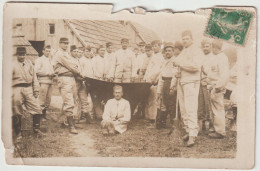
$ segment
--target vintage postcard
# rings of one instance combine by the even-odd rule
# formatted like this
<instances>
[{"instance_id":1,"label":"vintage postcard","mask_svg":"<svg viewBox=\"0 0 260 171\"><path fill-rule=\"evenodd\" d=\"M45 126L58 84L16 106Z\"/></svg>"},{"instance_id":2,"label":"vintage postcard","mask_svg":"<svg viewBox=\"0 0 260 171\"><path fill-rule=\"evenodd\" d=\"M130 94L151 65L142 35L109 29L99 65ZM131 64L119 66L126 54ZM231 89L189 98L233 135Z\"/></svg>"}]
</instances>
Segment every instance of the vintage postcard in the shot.
<instances>
[{"instance_id":1,"label":"vintage postcard","mask_svg":"<svg viewBox=\"0 0 260 171\"><path fill-rule=\"evenodd\" d=\"M239 6L234 7L218 6L199 9L193 12L172 12L167 10L152 12L139 8L112 13L112 5L35 3L6 3L4 8L3 39L3 63L2 138L5 148L6 163L13 165L82 166L144 167L195 168L218 168L247 169L254 167L255 153L255 95L256 73L256 36L257 32L256 17L256 8Z\"/></svg>"}]
</instances>

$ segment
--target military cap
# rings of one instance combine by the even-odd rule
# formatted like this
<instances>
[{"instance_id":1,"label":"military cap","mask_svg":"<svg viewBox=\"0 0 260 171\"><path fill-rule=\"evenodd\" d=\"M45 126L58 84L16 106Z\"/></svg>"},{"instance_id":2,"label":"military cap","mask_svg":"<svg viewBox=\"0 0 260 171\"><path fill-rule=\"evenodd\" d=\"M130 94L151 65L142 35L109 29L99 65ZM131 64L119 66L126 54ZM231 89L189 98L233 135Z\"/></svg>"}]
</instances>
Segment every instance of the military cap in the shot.
<instances>
[{"instance_id":1,"label":"military cap","mask_svg":"<svg viewBox=\"0 0 260 171\"><path fill-rule=\"evenodd\" d=\"M168 47L174 48L175 47L173 43L172 42L168 42L164 44L164 49L166 49Z\"/></svg>"},{"instance_id":2,"label":"military cap","mask_svg":"<svg viewBox=\"0 0 260 171\"><path fill-rule=\"evenodd\" d=\"M90 47L89 45L85 47L85 50L91 51L91 45Z\"/></svg>"},{"instance_id":3,"label":"military cap","mask_svg":"<svg viewBox=\"0 0 260 171\"><path fill-rule=\"evenodd\" d=\"M159 40L155 40L151 42L152 47L153 46L157 44L160 45L163 43Z\"/></svg>"},{"instance_id":4,"label":"military cap","mask_svg":"<svg viewBox=\"0 0 260 171\"><path fill-rule=\"evenodd\" d=\"M51 46L50 45L46 45L43 49L43 50L47 49L51 49Z\"/></svg>"},{"instance_id":5,"label":"military cap","mask_svg":"<svg viewBox=\"0 0 260 171\"><path fill-rule=\"evenodd\" d=\"M76 45L72 45L71 44L70 49L71 52L77 49Z\"/></svg>"},{"instance_id":6,"label":"military cap","mask_svg":"<svg viewBox=\"0 0 260 171\"><path fill-rule=\"evenodd\" d=\"M213 39L212 45L214 45L218 47L220 49L222 49L222 45L223 45L222 41L218 40L220 39L215 39L214 41Z\"/></svg>"},{"instance_id":7,"label":"military cap","mask_svg":"<svg viewBox=\"0 0 260 171\"><path fill-rule=\"evenodd\" d=\"M145 50L152 50L152 45L151 44L147 44L145 47Z\"/></svg>"},{"instance_id":8,"label":"military cap","mask_svg":"<svg viewBox=\"0 0 260 171\"><path fill-rule=\"evenodd\" d=\"M24 47L17 47L16 51L16 55L25 55L26 53L26 48Z\"/></svg>"},{"instance_id":9,"label":"military cap","mask_svg":"<svg viewBox=\"0 0 260 171\"><path fill-rule=\"evenodd\" d=\"M79 47L78 50L84 51L86 49L83 47Z\"/></svg>"},{"instance_id":10,"label":"military cap","mask_svg":"<svg viewBox=\"0 0 260 171\"><path fill-rule=\"evenodd\" d=\"M145 46L147 44L144 42L140 42L139 41L138 46Z\"/></svg>"},{"instance_id":11,"label":"military cap","mask_svg":"<svg viewBox=\"0 0 260 171\"><path fill-rule=\"evenodd\" d=\"M128 43L129 41L130 40L126 38L122 38L121 41L121 43L126 42Z\"/></svg>"},{"instance_id":12,"label":"military cap","mask_svg":"<svg viewBox=\"0 0 260 171\"><path fill-rule=\"evenodd\" d=\"M182 32L182 37L186 36L190 36L192 39L192 34L190 30L185 30L187 31Z\"/></svg>"},{"instance_id":13,"label":"military cap","mask_svg":"<svg viewBox=\"0 0 260 171\"><path fill-rule=\"evenodd\" d=\"M105 46L101 45L100 44L97 48L97 50L100 50L101 48L105 48Z\"/></svg>"},{"instance_id":14,"label":"military cap","mask_svg":"<svg viewBox=\"0 0 260 171\"><path fill-rule=\"evenodd\" d=\"M107 44L106 42L106 47L109 47L113 45L113 43L112 42L108 42Z\"/></svg>"},{"instance_id":15,"label":"military cap","mask_svg":"<svg viewBox=\"0 0 260 171\"><path fill-rule=\"evenodd\" d=\"M62 37L61 37L59 42L62 43L69 43L69 42L68 38Z\"/></svg>"},{"instance_id":16,"label":"military cap","mask_svg":"<svg viewBox=\"0 0 260 171\"><path fill-rule=\"evenodd\" d=\"M203 39L201 43L202 47L203 46L206 44L211 44L210 40L208 39Z\"/></svg>"},{"instance_id":17,"label":"military cap","mask_svg":"<svg viewBox=\"0 0 260 171\"><path fill-rule=\"evenodd\" d=\"M174 48L176 48L180 50L181 52L183 50L183 46L181 42L177 41L176 41L174 45Z\"/></svg>"}]
</instances>

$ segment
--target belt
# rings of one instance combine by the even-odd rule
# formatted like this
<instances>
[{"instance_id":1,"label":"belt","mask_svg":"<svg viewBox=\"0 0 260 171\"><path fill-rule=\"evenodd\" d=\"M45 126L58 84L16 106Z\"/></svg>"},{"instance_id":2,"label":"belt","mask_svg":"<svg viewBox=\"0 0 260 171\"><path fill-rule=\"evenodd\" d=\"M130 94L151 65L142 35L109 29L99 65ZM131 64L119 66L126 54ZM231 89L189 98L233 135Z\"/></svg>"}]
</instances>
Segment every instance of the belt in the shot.
<instances>
[{"instance_id":1,"label":"belt","mask_svg":"<svg viewBox=\"0 0 260 171\"><path fill-rule=\"evenodd\" d=\"M162 77L162 80L171 80L173 78L171 77Z\"/></svg>"},{"instance_id":2,"label":"belt","mask_svg":"<svg viewBox=\"0 0 260 171\"><path fill-rule=\"evenodd\" d=\"M32 83L22 83L14 85L14 87L28 87L32 86Z\"/></svg>"},{"instance_id":3,"label":"belt","mask_svg":"<svg viewBox=\"0 0 260 171\"><path fill-rule=\"evenodd\" d=\"M74 75L70 72L68 73L57 74L59 75L57 76L63 76L70 77L74 77Z\"/></svg>"}]
</instances>

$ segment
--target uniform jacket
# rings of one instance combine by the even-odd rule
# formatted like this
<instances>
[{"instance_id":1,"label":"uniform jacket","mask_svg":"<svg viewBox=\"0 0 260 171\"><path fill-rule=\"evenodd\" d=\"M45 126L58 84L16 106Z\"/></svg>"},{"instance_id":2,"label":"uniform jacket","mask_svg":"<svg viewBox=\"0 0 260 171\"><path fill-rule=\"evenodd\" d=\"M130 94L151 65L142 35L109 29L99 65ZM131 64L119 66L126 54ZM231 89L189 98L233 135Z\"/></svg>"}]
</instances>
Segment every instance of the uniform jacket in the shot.
<instances>
[{"instance_id":1,"label":"uniform jacket","mask_svg":"<svg viewBox=\"0 0 260 171\"><path fill-rule=\"evenodd\" d=\"M28 60L26 60L23 62L22 63L17 60L16 59L13 63L12 83L12 86L15 86L19 84L32 84L33 88L34 93L35 92L39 91L39 84L34 68L33 64Z\"/></svg>"},{"instance_id":2,"label":"uniform jacket","mask_svg":"<svg viewBox=\"0 0 260 171\"><path fill-rule=\"evenodd\" d=\"M94 78L99 79L103 79L105 75L105 58L98 55L99 56L95 56L93 59L93 64Z\"/></svg>"},{"instance_id":3,"label":"uniform jacket","mask_svg":"<svg viewBox=\"0 0 260 171\"><path fill-rule=\"evenodd\" d=\"M82 71L82 75L85 77L93 78L94 77L93 62L93 58L88 58L83 56L83 58L82 56L79 60L81 67Z\"/></svg>"},{"instance_id":4,"label":"uniform jacket","mask_svg":"<svg viewBox=\"0 0 260 171\"><path fill-rule=\"evenodd\" d=\"M38 77L39 82L42 83L51 84L52 82L52 77L49 76L54 74L53 66L52 66L50 58L47 57L43 55L43 56L40 57L35 60L35 66L34 66L36 74Z\"/></svg>"}]
</instances>

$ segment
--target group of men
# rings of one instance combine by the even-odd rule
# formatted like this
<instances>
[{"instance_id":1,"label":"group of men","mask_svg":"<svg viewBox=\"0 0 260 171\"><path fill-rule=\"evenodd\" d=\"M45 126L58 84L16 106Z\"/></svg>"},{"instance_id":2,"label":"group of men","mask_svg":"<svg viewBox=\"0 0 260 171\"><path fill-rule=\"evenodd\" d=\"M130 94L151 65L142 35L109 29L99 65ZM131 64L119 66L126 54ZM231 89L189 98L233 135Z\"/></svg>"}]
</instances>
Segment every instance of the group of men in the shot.
<instances>
[{"instance_id":1,"label":"group of men","mask_svg":"<svg viewBox=\"0 0 260 171\"><path fill-rule=\"evenodd\" d=\"M70 54L68 51L69 38L60 38L59 45L60 47L51 59L50 56L51 46L45 46L43 50L43 56L36 59L35 65L25 59L26 53L25 47L18 47L16 52L17 58L14 63L13 72L13 122L14 134L21 139L21 117L23 114L23 105L29 114L33 114L33 129L36 134L43 134L40 130L40 122L47 118L46 113L50 103L52 91L52 81L55 76L58 80L58 86L63 100L62 113L66 115L70 133L77 134L76 126L75 122L83 118L89 123L94 117L94 112L89 106L89 99L88 99L90 88L89 83L83 78L87 77L116 83L127 82L148 82L152 84L149 91L149 95L142 104L145 110L143 111L146 118L155 122L155 128L160 129L166 128L166 120L169 115L171 125L178 114L181 116L186 134L182 137L188 147L193 146L199 131L199 127L204 128L209 123L210 130L209 137L216 138L223 138L225 135L225 119L224 100L225 86L229 78L229 67L228 60L222 51L222 42L218 40L211 42L207 40L203 40L201 44L202 48L196 47L193 42L192 34L189 30L182 33L182 42L178 41L174 43L169 42L163 44L163 49L161 40L155 40L148 44L144 42L139 43L137 47L132 50L129 46L129 40L125 38L121 39L121 48L113 53L113 44L109 41L105 46L101 45L96 48L90 46L82 47L70 46ZM105 106L101 124L103 134L106 135L125 132L127 129L127 124L131 118L131 111L129 102L123 98L123 88L117 84L113 89L114 93L114 98L107 101ZM78 102L79 113L75 115L73 111Z\"/></svg>"}]
</instances>

